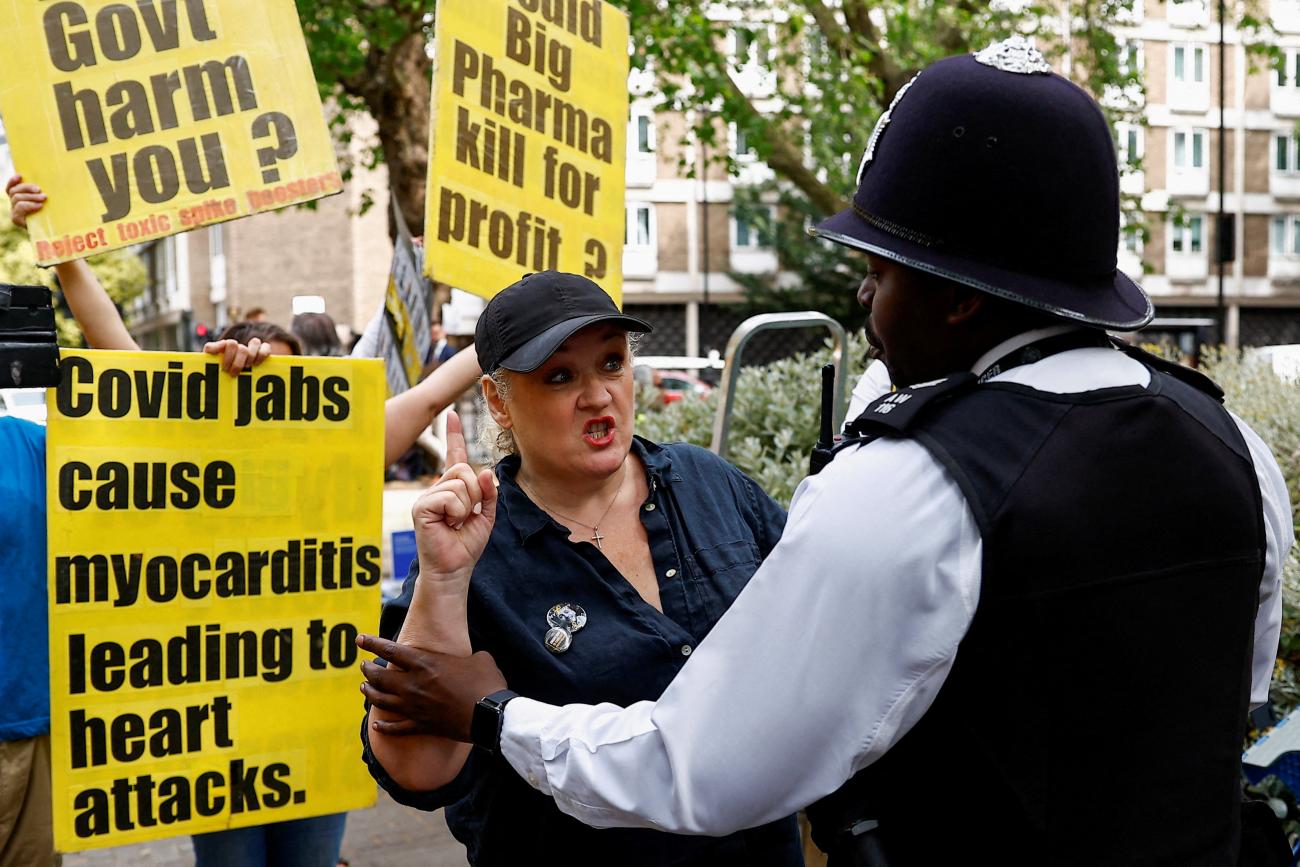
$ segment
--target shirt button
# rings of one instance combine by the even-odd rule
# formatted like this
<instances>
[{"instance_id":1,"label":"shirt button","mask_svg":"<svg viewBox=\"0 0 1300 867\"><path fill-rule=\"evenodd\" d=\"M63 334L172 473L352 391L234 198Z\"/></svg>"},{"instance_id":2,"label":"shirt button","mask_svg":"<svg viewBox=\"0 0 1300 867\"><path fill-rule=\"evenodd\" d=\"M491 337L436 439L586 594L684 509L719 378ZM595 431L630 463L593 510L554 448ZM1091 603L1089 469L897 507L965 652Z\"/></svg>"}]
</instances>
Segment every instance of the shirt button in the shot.
<instances>
[{"instance_id":1,"label":"shirt button","mask_svg":"<svg viewBox=\"0 0 1300 867\"><path fill-rule=\"evenodd\" d=\"M528 781L532 786L536 787L538 782L535 773L530 772L528 775Z\"/></svg>"},{"instance_id":2,"label":"shirt button","mask_svg":"<svg viewBox=\"0 0 1300 867\"><path fill-rule=\"evenodd\" d=\"M669 568L665 574L667 578L674 578L678 571L674 568Z\"/></svg>"},{"instance_id":3,"label":"shirt button","mask_svg":"<svg viewBox=\"0 0 1300 867\"><path fill-rule=\"evenodd\" d=\"M681 647L680 651L683 656L687 656L691 655L692 651L692 647L688 644Z\"/></svg>"},{"instance_id":4,"label":"shirt button","mask_svg":"<svg viewBox=\"0 0 1300 867\"><path fill-rule=\"evenodd\" d=\"M645 507L645 511L654 511L656 507L654 503L648 503Z\"/></svg>"}]
</instances>

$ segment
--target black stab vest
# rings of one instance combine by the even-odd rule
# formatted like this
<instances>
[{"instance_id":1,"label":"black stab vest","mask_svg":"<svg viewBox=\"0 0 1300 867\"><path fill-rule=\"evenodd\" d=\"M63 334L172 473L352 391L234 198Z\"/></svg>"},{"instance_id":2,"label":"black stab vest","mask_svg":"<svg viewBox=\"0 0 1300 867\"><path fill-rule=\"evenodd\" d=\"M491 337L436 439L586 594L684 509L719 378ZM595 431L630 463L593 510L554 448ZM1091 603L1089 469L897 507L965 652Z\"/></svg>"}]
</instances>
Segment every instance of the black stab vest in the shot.
<instances>
[{"instance_id":1,"label":"black stab vest","mask_svg":"<svg viewBox=\"0 0 1300 867\"><path fill-rule=\"evenodd\" d=\"M891 750L809 811L816 842L834 856L846 828L865 818L880 822L875 834L892 867L954 863L1010 865L1235 865L1239 834L1239 763L1250 691L1253 627L1266 548L1261 497L1249 450L1211 383L1191 372L1145 357L1152 383L1058 396L1003 382L977 385L970 374L888 395L871 404L850 430L861 435L914 437L951 473L975 516L983 542L981 598L952 668L931 709Z\"/></svg>"}]
</instances>

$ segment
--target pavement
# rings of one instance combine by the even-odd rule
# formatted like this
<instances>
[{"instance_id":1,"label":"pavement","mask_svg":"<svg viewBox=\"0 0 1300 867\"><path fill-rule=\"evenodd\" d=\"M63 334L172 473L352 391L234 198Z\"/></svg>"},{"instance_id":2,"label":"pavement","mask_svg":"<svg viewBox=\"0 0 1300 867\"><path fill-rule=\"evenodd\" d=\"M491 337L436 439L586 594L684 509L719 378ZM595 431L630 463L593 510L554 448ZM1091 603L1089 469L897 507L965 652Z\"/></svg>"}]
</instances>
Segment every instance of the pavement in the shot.
<instances>
[{"instance_id":1,"label":"pavement","mask_svg":"<svg viewBox=\"0 0 1300 867\"><path fill-rule=\"evenodd\" d=\"M410 809L397 804L380 789L375 807L349 813L341 855L353 867L466 867L465 848L449 834L442 811L431 813ZM63 867L193 867L195 862L189 838L185 836L63 856Z\"/></svg>"}]
</instances>

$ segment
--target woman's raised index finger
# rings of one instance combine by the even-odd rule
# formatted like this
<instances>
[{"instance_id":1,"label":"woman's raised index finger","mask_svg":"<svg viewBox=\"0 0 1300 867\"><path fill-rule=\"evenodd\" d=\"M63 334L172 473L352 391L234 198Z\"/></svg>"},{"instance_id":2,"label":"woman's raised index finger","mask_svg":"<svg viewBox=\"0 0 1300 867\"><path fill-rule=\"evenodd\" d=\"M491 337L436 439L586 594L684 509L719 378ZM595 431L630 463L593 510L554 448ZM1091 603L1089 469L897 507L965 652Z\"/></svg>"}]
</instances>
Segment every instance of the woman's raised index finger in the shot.
<instances>
[{"instance_id":1,"label":"woman's raised index finger","mask_svg":"<svg viewBox=\"0 0 1300 867\"><path fill-rule=\"evenodd\" d=\"M461 463L468 463L468 454L461 421L457 413L453 410L448 413L447 424L447 450L445 464L449 466Z\"/></svg>"}]
</instances>

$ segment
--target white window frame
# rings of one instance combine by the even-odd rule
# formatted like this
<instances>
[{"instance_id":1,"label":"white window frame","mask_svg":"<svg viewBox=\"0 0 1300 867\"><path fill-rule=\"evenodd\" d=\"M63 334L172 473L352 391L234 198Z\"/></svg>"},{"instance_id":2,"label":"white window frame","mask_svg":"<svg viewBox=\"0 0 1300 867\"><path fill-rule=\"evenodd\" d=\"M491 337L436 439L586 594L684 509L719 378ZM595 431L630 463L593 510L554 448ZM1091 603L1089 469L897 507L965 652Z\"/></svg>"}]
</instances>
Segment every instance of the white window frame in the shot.
<instances>
[{"instance_id":1,"label":"white window frame","mask_svg":"<svg viewBox=\"0 0 1300 867\"><path fill-rule=\"evenodd\" d=\"M1141 124L1122 122L1116 124L1117 152L1122 171L1131 171L1133 163L1142 160L1145 155L1145 129ZM1130 138L1133 138L1133 147L1130 146Z\"/></svg>"},{"instance_id":2,"label":"white window frame","mask_svg":"<svg viewBox=\"0 0 1300 867\"><path fill-rule=\"evenodd\" d=\"M1169 255L1174 256L1191 257L1204 256L1206 251L1206 222L1204 214L1186 214L1181 224L1170 218L1168 222L1169 232ZM1191 249L1194 243L1200 249Z\"/></svg>"},{"instance_id":3,"label":"white window frame","mask_svg":"<svg viewBox=\"0 0 1300 867\"><path fill-rule=\"evenodd\" d=\"M1300 214L1274 214L1270 221L1270 233L1269 249L1271 257L1300 260Z\"/></svg>"},{"instance_id":4,"label":"white window frame","mask_svg":"<svg viewBox=\"0 0 1300 867\"><path fill-rule=\"evenodd\" d=\"M1130 74L1136 77L1141 78L1145 70L1145 52L1142 40L1135 38L1118 37L1116 41L1116 45L1118 53L1117 62L1118 71L1122 74Z\"/></svg>"},{"instance_id":5,"label":"white window frame","mask_svg":"<svg viewBox=\"0 0 1300 867\"><path fill-rule=\"evenodd\" d=\"M1300 90L1300 47L1283 47L1284 62L1281 69L1277 69L1272 79L1273 88L1283 90Z\"/></svg>"},{"instance_id":6,"label":"white window frame","mask_svg":"<svg viewBox=\"0 0 1300 867\"><path fill-rule=\"evenodd\" d=\"M1144 251L1145 242L1139 225L1130 226L1125 219L1121 216L1120 241L1120 250L1140 257Z\"/></svg>"},{"instance_id":7,"label":"white window frame","mask_svg":"<svg viewBox=\"0 0 1300 867\"><path fill-rule=\"evenodd\" d=\"M641 202L627 202L625 209L625 247L636 249L655 249L657 242L657 233L655 208L653 203ZM646 214L646 237L643 243L639 241L639 233L638 216L641 212Z\"/></svg>"},{"instance_id":8,"label":"white window frame","mask_svg":"<svg viewBox=\"0 0 1300 867\"><path fill-rule=\"evenodd\" d=\"M752 162L757 160L757 155L752 145L748 144L748 136L739 126L736 122L730 122L729 127L729 142L733 158L739 162ZM747 148L742 152L741 147L743 142Z\"/></svg>"},{"instance_id":9,"label":"white window frame","mask_svg":"<svg viewBox=\"0 0 1300 867\"><path fill-rule=\"evenodd\" d=\"M738 21L732 23L727 32L727 54L736 66L744 68L757 68L765 71L771 69L775 53L775 33L771 25L765 24L747 25ZM738 34L742 29L749 34L744 58L740 58L741 48ZM759 49L763 45L767 46L766 56L760 56Z\"/></svg>"},{"instance_id":10,"label":"white window frame","mask_svg":"<svg viewBox=\"0 0 1300 867\"><path fill-rule=\"evenodd\" d=\"M1187 88L1208 86L1209 72L1209 59L1205 44L1196 42L1174 42L1169 44L1171 52L1170 63L1170 75L1176 85ZM1183 52L1183 76L1179 78L1178 67L1178 54ZM1196 57L1200 58L1199 69L1202 77L1196 79L1197 64Z\"/></svg>"},{"instance_id":11,"label":"white window frame","mask_svg":"<svg viewBox=\"0 0 1300 867\"><path fill-rule=\"evenodd\" d=\"M1208 174L1208 130L1197 128L1177 127L1170 129L1170 155L1169 164L1172 171L1178 174ZM1197 166L1192 163L1197 150L1196 145L1197 140L1201 142L1199 150L1202 165ZM1183 142L1184 160L1180 163L1178 156L1180 138Z\"/></svg>"},{"instance_id":12,"label":"white window frame","mask_svg":"<svg viewBox=\"0 0 1300 867\"><path fill-rule=\"evenodd\" d=\"M766 243L762 243L761 234L757 227L746 221L742 222L733 210L730 221L731 246L733 250L742 251L756 251L773 249L772 238L768 238ZM768 212L771 224L775 224L775 205L760 204L756 207L764 209ZM742 224L751 241L747 243L741 243L741 230Z\"/></svg>"},{"instance_id":13,"label":"white window frame","mask_svg":"<svg viewBox=\"0 0 1300 867\"><path fill-rule=\"evenodd\" d=\"M1300 176L1300 140L1291 130L1275 131L1270 136L1270 173L1274 175L1293 176ZM1279 168L1279 152L1285 153L1285 168Z\"/></svg>"},{"instance_id":14,"label":"white window frame","mask_svg":"<svg viewBox=\"0 0 1300 867\"><path fill-rule=\"evenodd\" d=\"M632 134L634 145L634 151L639 154L653 154L656 149L656 129L653 115L650 111L634 110L632 116ZM646 147L642 147L642 132L644 124Z\"/></svg>"}]
</instances>

